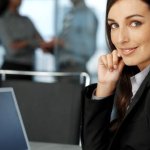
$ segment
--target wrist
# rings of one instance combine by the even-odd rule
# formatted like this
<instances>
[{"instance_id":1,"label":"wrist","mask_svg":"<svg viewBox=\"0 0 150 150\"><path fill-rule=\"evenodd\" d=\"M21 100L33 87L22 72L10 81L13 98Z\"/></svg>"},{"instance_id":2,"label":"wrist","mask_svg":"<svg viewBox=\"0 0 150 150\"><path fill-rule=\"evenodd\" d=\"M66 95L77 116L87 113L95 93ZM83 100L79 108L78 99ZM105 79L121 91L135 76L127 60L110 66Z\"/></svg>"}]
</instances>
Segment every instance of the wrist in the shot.
<instances>
[{"instance_id":1,"label":"wrist","mask_svg":"<svg viewBox=\"0 0 150 150\"><path fill-rule=\"evenodd\" d=\"M99 97L106 97L112 95L112 94L114 91L116 87L116 82L104 83L98 82L96 90L96 96Z\"/></svg>"}]
</instances>

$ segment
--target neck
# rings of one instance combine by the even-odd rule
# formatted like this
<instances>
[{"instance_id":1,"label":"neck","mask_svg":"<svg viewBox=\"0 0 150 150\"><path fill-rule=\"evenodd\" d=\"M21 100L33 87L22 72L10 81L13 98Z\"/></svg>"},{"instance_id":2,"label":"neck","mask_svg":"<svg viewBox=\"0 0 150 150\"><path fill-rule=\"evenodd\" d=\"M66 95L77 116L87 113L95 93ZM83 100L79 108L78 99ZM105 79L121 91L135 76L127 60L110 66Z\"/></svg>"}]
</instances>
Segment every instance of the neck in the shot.
<instances>
[{"instance_id":1,"label":"neck","mask_svg":"<svg viewBox=\"0 0 150 150\"><path fill-rule=\"evenodd\" d=\"M8 8L11 12L16 13L18 12L19 5L15 4L10 2Z\"/></svg>"},{"instance_id":2,"label":"neck","mask_svg":"<svg viewBox=\"0 0 150 150\"><path fill-rule=\"evenodd\" d=\"M74 7L78 8L79 7L85 6L85 2L83 1L81 1L77 3L74 3Z\"/></svg>"},{"instance_id":3,"label":"neck","mask_svg":"<svg viewBox=\"0 0 150 150\"><path fill-rule=\"evenodd\" d=\"M10 5L9 10L10 11L14 13L18 13L18 9L15 7L11 7Z\"/></svg>"}]
</instances>

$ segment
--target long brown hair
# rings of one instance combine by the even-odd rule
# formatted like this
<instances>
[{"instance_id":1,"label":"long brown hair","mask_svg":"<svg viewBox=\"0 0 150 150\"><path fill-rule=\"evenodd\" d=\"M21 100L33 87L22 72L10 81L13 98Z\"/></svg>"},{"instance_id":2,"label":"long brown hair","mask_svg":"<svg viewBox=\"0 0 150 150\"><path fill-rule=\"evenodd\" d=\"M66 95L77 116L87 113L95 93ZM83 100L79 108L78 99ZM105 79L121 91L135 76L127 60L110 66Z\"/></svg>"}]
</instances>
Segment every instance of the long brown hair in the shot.
<instances>
[{"instance_id":1,"label":"long brown hair","mask_svg":"<svg viewBox=\"0 0 150 150\"><path fill-rule=\"evenodd\" d=\"M112 129L115 130L118 128L124 117L128 106L131 98L132 96L132 88L131 86L130 77L136 74L139 70L137 66L126 66L125 64L125 66L120 77L117 89L116 95L116 99L115 104L116 104L117 112L118 117L117 120L113 126ZM110 29L111 31L110 27L107 22L108 14L112 5L116 3L119 0L109 0L107 1L106 14L106 23L105 21L106 29L106 38L108 46L111 52L112 51L115 49L116 49L111 40ZM150 7L150 0L140 0L144 2Z\"/></svg>"}]
</instances>

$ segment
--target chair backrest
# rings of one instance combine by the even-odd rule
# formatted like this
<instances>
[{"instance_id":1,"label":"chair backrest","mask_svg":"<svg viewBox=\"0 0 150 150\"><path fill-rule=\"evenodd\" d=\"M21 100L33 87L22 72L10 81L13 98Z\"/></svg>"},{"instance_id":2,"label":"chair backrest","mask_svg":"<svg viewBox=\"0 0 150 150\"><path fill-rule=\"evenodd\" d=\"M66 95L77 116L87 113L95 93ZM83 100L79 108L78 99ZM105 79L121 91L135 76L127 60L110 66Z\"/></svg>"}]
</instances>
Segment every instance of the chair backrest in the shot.
<instances>
[{"instance_id":1,"label":"chair backrest","mask_svg":"<svg viewBox=\"0 0 150 150\"><path fill-rule=\"evenodd\" d=\"M51 142L55 143L74 144L78 145L79 143L80 136L81 114L81 108L82 100L81 102L83 84L76 84L69 82L42 83L38 82L29 81L15 80L6 80L1 82L1 87L13 87L17 98L20 109L28 136L30 141L34 141Z\"/></svg>"}]
</instances>

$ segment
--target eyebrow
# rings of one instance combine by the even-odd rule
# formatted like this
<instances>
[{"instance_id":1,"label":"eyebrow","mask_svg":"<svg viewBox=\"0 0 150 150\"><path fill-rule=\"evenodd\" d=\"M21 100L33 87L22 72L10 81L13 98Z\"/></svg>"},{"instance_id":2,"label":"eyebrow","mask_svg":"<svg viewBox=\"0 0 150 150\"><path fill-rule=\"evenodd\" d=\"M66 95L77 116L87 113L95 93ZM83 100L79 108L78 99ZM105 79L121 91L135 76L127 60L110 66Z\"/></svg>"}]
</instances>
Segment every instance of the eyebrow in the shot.
<instances>
[{"instance_id":1,"label":"eyebrow","mask_svg":"<svg viewBox=\"0 0 150 150\"><path fill-rule=\"evenodd\" d=\"M129 19L135 17L139 17L143 18L144 16L138 14L134 14L134 15L127 16L126 19ZM112 22L116 22L114 21L116 20L109 18L107 20Z\"/></svg>"}]
</instances>

